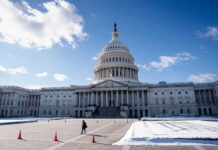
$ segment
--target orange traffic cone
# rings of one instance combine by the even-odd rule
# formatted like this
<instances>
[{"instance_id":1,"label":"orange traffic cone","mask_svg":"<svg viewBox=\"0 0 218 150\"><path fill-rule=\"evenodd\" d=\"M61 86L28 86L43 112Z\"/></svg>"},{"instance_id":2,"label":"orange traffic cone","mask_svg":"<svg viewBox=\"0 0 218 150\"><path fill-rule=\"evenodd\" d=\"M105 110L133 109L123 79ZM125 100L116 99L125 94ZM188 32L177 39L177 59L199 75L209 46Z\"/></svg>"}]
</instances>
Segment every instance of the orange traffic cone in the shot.
<instances>
[{"instance_id":1,"label":"orange traffic cone","mask_svg":"<svg viewBox=\"0 0 218 150\"><path fill-rule=\"evenodd\" d=\"M54 141L60 141L58 139L57 132L58 131L55 132Z\"/></svg>"},{"instance_id":2,"label":"orange traffic cone","mask_svg":"<svg viewBox=\"0 0 218 150\"><path fill-rule=\"evenodd\" d=\"M95 138L95 136L93 134L92 143L96 143Z\"/></svg>"},{"instance_id":3,"label":"orange traffic cone","mask_svg":"<svg viewBox=\"0 0 218 150\"><path fill-rule=\"evenodd\" d=\"M22 140L21 131L20 129L18 136L17 140L18 138L18 140Z\"/></svg>"}]
</instances>

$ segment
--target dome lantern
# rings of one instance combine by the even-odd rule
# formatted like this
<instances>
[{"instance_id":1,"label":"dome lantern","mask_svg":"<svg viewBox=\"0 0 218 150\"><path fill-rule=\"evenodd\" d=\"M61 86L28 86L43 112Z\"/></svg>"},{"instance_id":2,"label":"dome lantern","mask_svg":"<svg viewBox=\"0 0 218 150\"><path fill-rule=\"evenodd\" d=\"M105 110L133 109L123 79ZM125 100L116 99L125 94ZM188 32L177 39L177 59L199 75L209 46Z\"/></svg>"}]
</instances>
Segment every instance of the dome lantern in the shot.
<instances>
[{"instance_id":1,"label":"dome lantern","mask_svg":"<svg viewBox=\"0 0 218 150\"><path fill-rule=\"evenodd\" d=\"M112 34L112 41L118 39L119 33L117 31L117 25L118 24L114 23L114 28Z\"/></svg>"}]
</instances>

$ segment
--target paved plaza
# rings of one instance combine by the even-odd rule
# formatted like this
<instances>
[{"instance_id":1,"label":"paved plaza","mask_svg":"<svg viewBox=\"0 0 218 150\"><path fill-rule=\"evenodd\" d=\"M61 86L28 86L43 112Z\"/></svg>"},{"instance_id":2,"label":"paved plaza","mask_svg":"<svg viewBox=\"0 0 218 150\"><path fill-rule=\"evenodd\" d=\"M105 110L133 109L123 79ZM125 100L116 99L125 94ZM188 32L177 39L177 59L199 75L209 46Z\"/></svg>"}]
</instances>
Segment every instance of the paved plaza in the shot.
<instances>
[{"instance_id":1,"label":"paved plaza","mask_svg":"<svg viewBox=\"0 0 218 150\"><path fill-rule=\"evenodd\" d=\"M9 150L72 150L89 150L87 149L96 150L98 149L105 150L109 149L112 150L167 150L181 149L188 150L214 150L218 149L218 146L169 146L116 146L112 144L120 140L126 133L131 125L136 120L128 119L128 123L126 119L85 119L88 126L87 135L80 135L81 127L81 123L82 119L65 119L60 120L43 120L36 122L19 124L1 125L0 128L0 149ZM56 130L60 141L58 142L53 141ZM23 140L17 140L18 134L21 129L21 131ZM92 143L93 135L95 136L96 143Z\"/></svg>"}]
</instances>

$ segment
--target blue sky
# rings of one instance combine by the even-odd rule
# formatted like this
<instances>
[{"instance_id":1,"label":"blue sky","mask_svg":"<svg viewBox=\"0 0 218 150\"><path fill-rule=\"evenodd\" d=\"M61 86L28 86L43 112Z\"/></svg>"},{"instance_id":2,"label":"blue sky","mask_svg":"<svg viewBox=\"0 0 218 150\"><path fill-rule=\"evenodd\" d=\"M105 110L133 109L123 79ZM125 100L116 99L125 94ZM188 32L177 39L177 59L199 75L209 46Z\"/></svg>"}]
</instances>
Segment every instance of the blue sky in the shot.
<instances>
[{"instance_id":1,"label":"blue sky","mask_svg":"<svg viewBox=\"0 0 218 150\"><path fill-rule=\"evenodd\" d=\"M217 69L218 43L218 1L196 0L184 0L180 1L168 0L139 0L135 1L119 0L102 1L98 0L83 0L61 1L45 1L39 0L35 1L27 0L23 2L16 0L9 1L5 0L0 2L0 12L5 12L0 14L0 85L14 85L32 88L44 86L68 86L74 84L90 84L93 77L93 70L96 65L97 61L93 59L111 39L111 35L113 24L116 21L121 41L126 44L135 58L135 62L139 67L139 81L146 83L156 83L160 81L175 82L209 82L217 80L218 68Z\"/></svg>"}]
</instances>

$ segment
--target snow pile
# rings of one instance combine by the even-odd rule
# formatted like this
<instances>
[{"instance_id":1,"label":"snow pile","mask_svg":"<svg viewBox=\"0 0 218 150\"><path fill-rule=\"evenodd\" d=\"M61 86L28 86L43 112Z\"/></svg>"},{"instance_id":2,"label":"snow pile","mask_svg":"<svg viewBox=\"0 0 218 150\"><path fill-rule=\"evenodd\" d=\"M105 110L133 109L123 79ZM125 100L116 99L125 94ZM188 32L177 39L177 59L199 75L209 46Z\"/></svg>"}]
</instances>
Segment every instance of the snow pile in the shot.
<instances>
[{"instance_id":1,"label":"snow pile","mask_svg":"<svg viewBox=\"0 0 218 150\"><path fill-rule=\"evenodd\" d=\"M38 120L34 118L3 118L1 119L0 120L0 125L9 124L24 123L31 122L35 122Z\"/></svg>"},{"instance_id":2,"label":"snow pile","mask_svg":"<svg viewBox=\"0 0 218 150\"><path fill-rule=\"evenodd\" d=\"M116 143L113 144L115 145L194 145L192 144L203 145L205 144L210 145L218 145L218 122L203 121L195 120L190 120L186 121L142 121L134 122L129 129L126 134L121 140Z\"/></svg>"}]
</instances>

